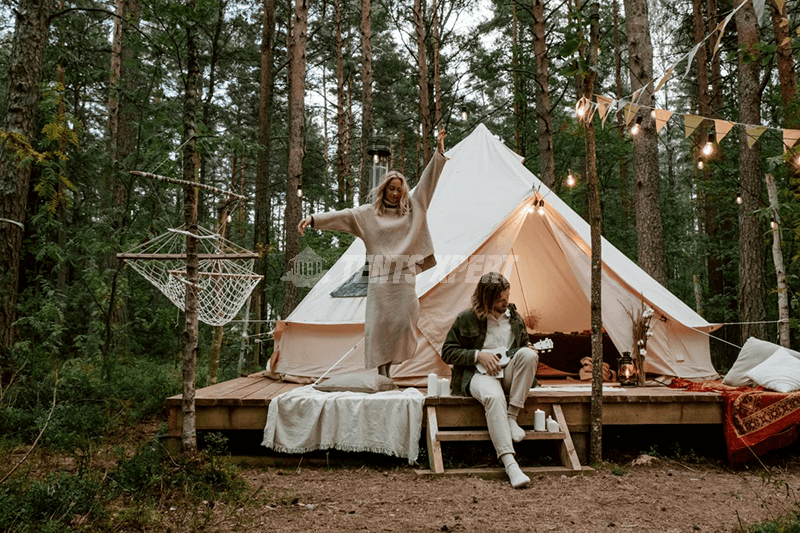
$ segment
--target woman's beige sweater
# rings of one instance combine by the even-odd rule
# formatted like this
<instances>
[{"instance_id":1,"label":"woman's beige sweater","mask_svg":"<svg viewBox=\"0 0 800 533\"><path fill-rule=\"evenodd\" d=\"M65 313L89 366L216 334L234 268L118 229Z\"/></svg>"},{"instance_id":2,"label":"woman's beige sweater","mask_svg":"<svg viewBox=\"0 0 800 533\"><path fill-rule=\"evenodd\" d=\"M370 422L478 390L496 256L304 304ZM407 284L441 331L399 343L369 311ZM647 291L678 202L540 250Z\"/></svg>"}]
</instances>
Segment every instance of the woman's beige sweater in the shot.
<instances>
[{"instance_id":1,"label":"woman's beige sweater","mask_svg":"<svg viewBox=\"0 0 800 533\"><path fill-rule=\"evenodd\" d=\"M410 198L412 207L410 212L404 215L399 215L396 209L385 209L382 215L378 214L372 204L337 211L313 214L313 228L342 231L355 235L364 241L371 277L395 272L414 265L418 266L420 272L436 265L432 240L427 223L427 210L437 185L442 170L447 158L437 150L422 175Z\"/></svg>"}]
</instances>

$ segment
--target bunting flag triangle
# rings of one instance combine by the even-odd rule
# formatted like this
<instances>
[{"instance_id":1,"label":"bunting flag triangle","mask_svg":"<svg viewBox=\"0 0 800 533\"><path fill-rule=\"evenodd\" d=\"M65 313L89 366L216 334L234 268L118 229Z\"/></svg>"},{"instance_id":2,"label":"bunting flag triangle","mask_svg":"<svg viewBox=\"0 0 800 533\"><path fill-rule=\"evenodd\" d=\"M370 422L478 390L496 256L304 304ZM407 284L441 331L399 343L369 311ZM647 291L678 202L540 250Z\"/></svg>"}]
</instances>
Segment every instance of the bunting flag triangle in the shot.
<instances>
[{"instance_id":1,"label":"bunting flag triangle","mask_svg":"<svg viewBox=\"0 0 800 533\"><path fill-rule=\"evenodd\" d=\"M700 41L702 42L696 44L693 48L687 55L687 64L686 71L684 74L682 79L686 78L690 71L692 66L693 60L696 54L699 49L704 43L704 41Z\"/></svg>"},{"instance_id":2,"label":"bunting flag triangle","mask_svg":"<svg viewBox=\"0 0 800 533\"><path fill-rule=\"evenodd\" d=\"M800 137L800 130L784 129L783 131L783 135L784 153L789 149L793 147Z\"/></svg>"},{"instance_id":3,"label":"bunting flag triangle","mask_svg":"<svg viewBox=\"0 0 800 533\"><path fill-rule=\"evenodd\" d=\"M786 2L786 0L774 0L776 5L778 9L778 12L781 13L783 12L783 7L785 6Z\"/></svg>"},{"instance_id":4,"label":"bunting flag triangle","mask_svg":"<svg viewBox=\"0 0 800 533\"><path fill-rule=\"evenodd\" d=\"M684 116L685 124L685 135L687 138L692 135L692 134L701 123L705 119L701 116L688 114Z\"/></svg>"},{"instance_id":5,"label":"bunting flag triangle","mask_svg":"<svg viewBox=\"0 0 800 533\"><path fill-rule=\"evenodd\" d=\"M675 67L675 63L669 67L659 81L653 93L657 93L661 88L670 78Z\"/></svg>"},{"instance_id":6,"label":"bunting flag triangle","mask_svg":"<svg viewBox=\"0 0 800 533\"><path fill-rule=\"evenodd\" d=\"M673 114L673 112L669 110L659 109L654 109L653 112L655 117L656 127L656 132L659 133L666 123L671 117Z\"/></svg>"},{"instance_id":7,"label":"bunting flag triangle","mask_svg":"<svg viewBox=\"0 0 800 533\"><path fill-rule=\"evenodd\" d=\"M747 3L743 1L738 8L732 12L718 25L716 29L719 33L712 55L712 59L714 58L720 47L723 35L726 27L729 22L738 9Z\"/></svg>"},{"instance_id":8,"label":"bunting flag triangle","mask_svg":"<svg viewBox=\"0 0 800 533\"><path fill-rule=\"evenodd\" d=\"M732 122L718 119L715 119L714 122L715 123L716 141L718 145L722 140L732 128L735 124Z\"/></svg>"},{"instance_id":9,"label":"bunting flag triangle","mask_svg":"<svg viewBox=\"0 0 800 533\"><path fill-rule=\"evenodd\" d=\"M610 105L615 99L600 95L595 95L597 103L597 110L599 114L602 121L603 127L607 117Z\"/></svg>"},{"instance_id":10,"label":"bunting flag triangle","mask_svg":"<svg viewBox=\"0 0 800 533\"><path fill-rule=\"evenodd\" d=\"M625 119L626 125L629 125L638 112L641 107L639 104L629 103L625 108Z\"/></svg>"},{"instance_id":11,"label":"bunting flag triangle","mask_svg":"<svg viewBox=\"0 0 800 533\"><path fill-rule=\"evenodd\" d=\"M767 128L763 126L756 126L746 125L745 127L747 138L748 145L751 149L755 143L764 132Z\"/></svg>"}]
</instances>

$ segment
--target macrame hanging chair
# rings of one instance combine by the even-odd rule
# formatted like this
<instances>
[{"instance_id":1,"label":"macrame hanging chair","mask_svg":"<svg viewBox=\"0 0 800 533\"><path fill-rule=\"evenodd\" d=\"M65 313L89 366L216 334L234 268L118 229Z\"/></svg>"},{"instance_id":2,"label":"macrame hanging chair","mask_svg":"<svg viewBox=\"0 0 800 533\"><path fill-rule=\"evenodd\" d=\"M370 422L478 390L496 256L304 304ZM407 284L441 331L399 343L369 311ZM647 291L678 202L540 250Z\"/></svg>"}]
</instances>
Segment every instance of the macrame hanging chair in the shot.
<instances>
[{"instance_id":1,"label":"macrame hanging chair","mask_svg":"<svg viewBox=\"0 0 800 533\"><path fill-rule=\"evenodd\" d=\"M223 326L235 317L263 276L252 273L254 260L258 255L245 249L207 229L199 227L195 236L198 240L199 274L197 284L198 294L199 320L213 326ZM182 227L177 229L170 229L165 233L125 253L117 255L154 285L178 307L185 312L185 293L188 283L186 268L186 237L189 233Z\"/></svg>"}]
</instances>

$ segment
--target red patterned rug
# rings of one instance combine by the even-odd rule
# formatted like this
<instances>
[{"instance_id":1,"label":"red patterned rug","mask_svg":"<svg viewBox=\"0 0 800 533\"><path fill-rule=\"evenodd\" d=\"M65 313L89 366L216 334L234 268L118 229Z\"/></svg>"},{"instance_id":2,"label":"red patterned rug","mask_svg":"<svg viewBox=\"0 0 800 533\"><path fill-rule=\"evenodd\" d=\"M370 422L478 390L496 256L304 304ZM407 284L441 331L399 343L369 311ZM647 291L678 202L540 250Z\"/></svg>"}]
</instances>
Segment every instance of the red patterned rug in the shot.
<instances>
[{"instance_id":1,"label":"red patterned rug","mask_svg":"<svg viewBox=\"0 0 800 533\"><path fill-rule=\"evenodd\" d=\"M733 464L741 463L772 450L785 447L796 441L800 431L800 392L782 393L768 391L760 387L733 387L724 385L719 381L693 382L675 377L669 387L693 391L716 392L723 396L725 406L723 423L729 463Z\"/></svg>"}]
</instances>

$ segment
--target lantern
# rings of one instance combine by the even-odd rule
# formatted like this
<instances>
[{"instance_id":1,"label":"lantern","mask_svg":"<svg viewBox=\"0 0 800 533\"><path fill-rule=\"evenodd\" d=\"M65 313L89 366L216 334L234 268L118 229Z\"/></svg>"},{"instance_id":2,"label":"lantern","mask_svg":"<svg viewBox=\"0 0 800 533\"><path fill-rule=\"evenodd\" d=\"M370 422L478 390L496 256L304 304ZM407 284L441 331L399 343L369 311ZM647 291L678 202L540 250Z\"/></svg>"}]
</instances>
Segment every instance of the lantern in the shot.
<instances>
[{"instance_id":1,"label":"lantern","mask_svg":"<svg viewBox=\"0 0 800 533\"><path fill-rule=\"evenodd\" d=\"M623 386L633 386L637 384L638 370L634 361L631 356L630 352L624 352L618 360L618 381Z\"/></svg>"},{"instance_id":2,"label":"lantern","mask_svg":"<svg viewBox=\"0 0 800 533\"><path fill-rule=\"evenodd\" d=\"M370 148L367 152L372 158L372 165L370 177L370 191L374 190L379 184L388 170L391 152L387 144L381 140L377 140L372 143Z\"/></svg>"}]
</instances>

